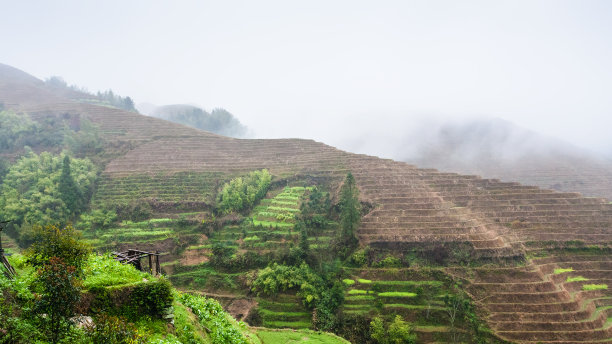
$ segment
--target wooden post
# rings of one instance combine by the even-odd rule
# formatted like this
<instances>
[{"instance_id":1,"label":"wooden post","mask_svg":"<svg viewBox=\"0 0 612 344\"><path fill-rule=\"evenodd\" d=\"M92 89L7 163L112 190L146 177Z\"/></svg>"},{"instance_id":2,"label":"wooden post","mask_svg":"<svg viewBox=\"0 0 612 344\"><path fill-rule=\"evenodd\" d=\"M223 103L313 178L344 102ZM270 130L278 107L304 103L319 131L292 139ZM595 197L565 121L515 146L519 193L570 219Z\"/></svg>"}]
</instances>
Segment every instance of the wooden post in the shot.
<instances>
[{"instance_id":1,"label":"wooden post","mask_svg":"<svg viewBox=\"0 0 612 344\"><path fill-rule=\"evenodd\" d=\"M149 265L149 270L152 275L153 275L153 271L152 256L151 254L148 255Z\"/></svg>"},{"instance_id":2,"label":"wooden post","mask_svg":"<svg viewBox=\"0 0 612 344\"><path fill-rule=\"evenodd\" d=\"M161 273L159 258L159 251L156 251L156 258L155 256L156 262L156 275L160 275Z\"/></svg>"}]
</instances>

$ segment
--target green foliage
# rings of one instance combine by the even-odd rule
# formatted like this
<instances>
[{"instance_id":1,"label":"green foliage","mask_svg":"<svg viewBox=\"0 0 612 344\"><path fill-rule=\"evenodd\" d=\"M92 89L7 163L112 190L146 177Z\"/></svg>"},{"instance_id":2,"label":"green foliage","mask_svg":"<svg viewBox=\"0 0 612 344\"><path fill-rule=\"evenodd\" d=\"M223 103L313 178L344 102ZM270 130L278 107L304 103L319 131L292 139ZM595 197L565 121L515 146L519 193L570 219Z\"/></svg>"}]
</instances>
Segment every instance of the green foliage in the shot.
<instances>
[{"instance_id":1,"label":"green foliage","mask_svg":"<svg viewBox=\"0 0 612 344\"><path fill-rule=\"evenodd\" d=\"M78 212L81 208L80 204L66 204L62 198L66 196L60 190L60 181L62 177L63 162L61 157L44 152L38 156L31 151L10 167L9 171L3 180L0 197L0 218L11 219L18 225L26 223L59 223L66 222L74 212ZM87 203L93 191L93 184L96 178L96 170L93 164L87 159L73 159L69 165L70 169L69 173L75 184L75 192L81 195L80 199L82 204Z\"/></svg>"},{"instance_id":2,"label":"green foliage","mask_svg":"<svg viewBox=\"0 0 612 344\"><path fill-rule=\"evenodd\" d=\"M37 125L25 114L18 115L7 111L0 111L0 151L13 149L17 148L21 148L26 145L31 145L34 143L33 136L37 133L38 129Z\"/></svg>"},{"instance_id":3,"label":"green foliage","mask_svg":"<svg viewBox=\"0 0 612 344\"><path fill-rule=\"evenodd\" d=\"M357 250L349 257L348 262L351 265L357 267L361 267L365 266L368 262L367 256L369 251L369 247L367 247Z\"/></svg>"},{"instance_id":4,"label":"green foliage","mask_svg":"<svg viewBox=\"0 0 612 344\"><path fill-rule=\"evenodd\" d=\"M339 205L341 212L340 216L341 232L335 243L335 249L340 257L344 258L348 257L351 252L358 245L358 240L355 233L360 223L360 216L361 206L358 199L359 193L353 176L349 171L341 187Z\"/></svg>"},{"instance_id":5,"label":"green foliage","mask_svg":"<svg viewBox=\"0 0 612 344\"><path fill-rule=\"evenodd\" d=\"M40 296L36 301L34 308L39 315L46 314L46 317L41 317L41 320L45 327L47 338L53 343L58 343L71 326L69 320L75 313L75 306L79 302L81 295L80 287L81 281L77 268L59 257L51 257L38 270L38 276L35 282L35 290L40 291Z\"/></svg>"},{"instance_id":6,"label":"green foliage","mask_svg":"<svg viewBox=\"0 0 612 344\"><path fill-rule=\"evenodd\" d=\"M360 221L360 204L358 199L359 193L353 175L349 172L346 177L340 191L341 222L341 225L344 237L354 237L356 229L357 229Z\"/></svg>"},{"instance_id":7,"label":"green foliage","mask_svg":"<svg viewBox=\"0 0 612 344\"><path fill-rule=\"evenodd\" d=\"M248 342L246 338L237 327L237 324L232 323L231 318L223 309L217 301L197 295L183 294L180 297L180 302L191 309L191 310L198 318L201 324L211 330L209 335L213 344L247 344Z\"/></svg>"},{"instance_id":8,"label":"green foliage","mask_svg":"<svg viewBox=\"0 0 612 344\"><path fill-rule=\"evenodd\" d=\"M90 340L94 343L117 344L144 344L146 341L144 334L139 331L134 324L130 323L123 317L110 316L105 314L101 314L95 317L95 324L91 324L85 327L85 331Z\"/></svg>"},{"instance_id":9,"label":"green foliage","mask_svg":"<svg viewBox=\"0 0 612 344\"><path fill-rule=\"evenodd\" d=\"M267 169L250 172L247 176L233 179L228 183L224 184L217 197L217 202L218 208L221 213L227 214L233 211L240 211L251 208L254 204L265 196L270 185L271 180L271 176Z\"/></svg>"},{"instance_id":10,"label":"green foliage","mask_svg":"<svg viewBox=\"0 0 612 344\"><path fill-rule=\"evenodd\" d=\"M81 214L79 223L78 224L79 229L86 230L93 230L109 228L111 225L117 221L117 213L113 210L95 209L88 213Z\"/></svg>"},{"instance_id":11,"label":"green foliage","mask_svg":"<svg viewBox=\"0 0 612 344\"><path fill-rule=\"evenodd\" d=\"M558 269L554 269L554 274L561 274L567 272L571 272L575 270L572 268L556 268Z\"/></svg>"},{"instance_id":12,"label":"green foliage","mask_svg":"<svg viewBox=\"0 0 612 344\"><path fill-rule=\"evenodd\" d=\"M45 266L52 258L59 258L66 265L75 267L75 274L81 276L85 260L90 251L90 247L81 240L79 233L75 231L73 227L69 225L62 228L53 225L44 227L40 226L34 227L33 243L27 252L27 262L37 268Z\"/></svg>"},{"instance_id":13,"label":"green foliage","mask_svg":"<svg viewBox=\"0 0 612 344\"><path fill-rule=\"evenodd\" d=\"M586 291L597 290L606 290L608 289L608 285L606 284L586 284L584 285L583 285L582 289Z\"/></svg>"},{"instance_id":14,"label":"green foliage","mask_svg":"<svg viewBox=\"0 0 612 344\"><path fill-rule=\"evenodd\" d=\"M16 280L10 280L0 273L0 344L25 343L30 343L41 337L41 333L32 320L30 315L32 296L28 288L30 283L24 283L23 279L23 275L18 275Z\"/></svg>"},{"instance_id":15,"label":"green foliage","mask_svg":"<svg viewBox=\"0 0 612 344\"><path fill-rule=\"evenodd\" d=\"M588 280L588 279L582 276L569 277L569 275L566 280L566 282L586 281Z\"/></svg>"},{"instance_id":16,"label":"green foliage","mask_svg":"<svg viewBox=\"0 0 612 344\"><path fill-rule=\"evenodd\" d=\"M172 305L173 297L171 284L166 278L160 277L144 283L136 284L130 296L130 303L137 308L139 314L145 314L154 318L161 318L164 316L166 309Z\"/></svg>"},{"instance_id":17,"label":"green foliage","mask_svg":"<svg viewBox=\"0 0 612 344\"><path fill-rule=\"evenodd\" d=\"M392 256L389 255L380 261L375 264L373 264L377 267L389 268L394 267L401 267L401 261L399 258Z\"/></svg>"},{"instance_id":18,"label":"green foliage","mask_svg":"<svg viewBox=\"0 0 612 344\"><path fill-rule=\"evenodd\" d=\"M337 310L344 301L344 289L342 284L336 281L331 288L327 287L322 290L320 298L316 304L315 307L313 323L315 329L329 331L335 329L338 325Z\"/></svg>"},{"instance_id":19,"label":"green foliage","mask_svg":"<svg viewBox=\"0 0 612 344\"><path fill-rule=\"evenodd\" d=\"M312 307L320 299L323 286L323 281L320 276L310 269L307 264L303 263L299 266L292 266L280 265L274 262L274 264L259 271L257 277L252 283L251 287L253 291L259 294L274 295L281 291L294 290L298 290L298 294L302 299L305 306Z\"/></svg>"},{"instance_id":20,"label":"green foliage","mask_svg":"<svg viewBox=\"0 0 612 344\"><path fill-rule=\"evenodd\" d=\"M63 160L61 174L59 178L58 185L58 190L60 194L60 197L68 209L74 213L80 212L84 204L83 196L72 175L70 167L70 159L68 155L65 155Z\"/></svg>"},{"instance_id":21,"label":"green foliage","mask_svg":"<svg viewBox=\"0 0 612 344\"><path fill-rule=\"evenodd\" d=\"M391 323L386 328L382 317L375 317L370 324L370 330L371 336L378 344L409 344L416 343L416 334L414 334L410 324L404 321L400 315L396 315Z\"/></svg>"},{"instance_id":22,"label":"green foliage","mask_svg":"<svg viewBox=\"0 0 612 344\"><path fill-rule=\"evenodd\" d=\"M71 324L68 320L74 313L74 308L80 299L84 260L89 252L89 247L79 240L78 236L74 229L70 226L61 229L55 226L36 226L34 230L34 242L27 253L27 263L37 268L37 273L33 283L33 288L39 295L35 300L34 309L37 315L47 314L47 317L40 317L40 321L44 326L47 337L51 342L56 343L70 330Z\"/></svg>"}]
</instances>

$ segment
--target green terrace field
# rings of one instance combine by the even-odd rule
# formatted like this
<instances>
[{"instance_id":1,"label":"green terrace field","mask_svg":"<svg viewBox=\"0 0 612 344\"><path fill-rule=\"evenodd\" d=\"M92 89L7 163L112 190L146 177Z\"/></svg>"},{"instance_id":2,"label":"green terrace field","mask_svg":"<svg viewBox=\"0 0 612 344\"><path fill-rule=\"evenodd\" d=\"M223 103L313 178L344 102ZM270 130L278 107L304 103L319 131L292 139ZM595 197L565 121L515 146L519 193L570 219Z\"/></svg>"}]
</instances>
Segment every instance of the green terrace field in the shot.
<instances>
[{"instance_id":1,"label":"green terrace field","mask_svg":"<svg viewBox=\"0 0 612 344\"><path fill-rule=\"evenodd\" d=\"M408 269L383 268L379 269L358 269L346 268L347 272L351 273L352 277L344 279L343 283L346 287L345 302L342 307L342 312L347 315L382 316L389 319L396 315L401 315L405 320L413 323L419 338L429 338L433 340L446 340L448 335L448 319L447 310L443 299L445 295L451 293L448 285L440 277L438 272L430 274Z\"/></svg>"},{"instance_id":2,"label":"green terrace field","mask_svg":"<svg viewBox=\"0 0 612 344\"><path fill-rule=\"evenodd\" d=\"M196 217L202 213L187 213L192 215L180 214L173 214L173 216L179 215L179 218L154 218L138 222L128 221L122 221L116 225L110 228L91 230L84 231L84 237L98 252L103 252L117 249L119 247L126 247L135 248L143 250L156 250L168 253L177 253L177 244L180 246L185 246L189 243L198 244L202 235L197 227L198 220L190 220L185 216L194 216ZM163 262L168 264L168 259Z\"/></svg>"},{"instance_id":3,"label":"green terrace field","mask_svg":"<svg viewBox=\"0 0 612 344\"><path fill-rule=\"evenodd\" d=\"M258 311L262 319L262 326L269 328L286 328L301 329L311 327L311 322L312 314L304 307L299 299L295 295L287 294L279 294L272 298L257 298L258 306Z\"/></svg>"},{"instance_id":4,"label":"green terrace field","mask_svg":"<svg viewBox=\"0 0 612 344\"><path fill-rule=\"evenodd\" d=\"M305 330L296 331L294 330L281 330L259 329L255 332L264 344L292 344L296 343L309 344L348 344L349 342L339 337L332 334Z\"/></svg>"},{"instance_id":5,"label":"green terrace field","mask_svg":"<svg viewBox=\"0 0 612 344\"><path fill-rule=\"evenodd\" d=\"M96 207L102 207L106 205L113 205L145 199L160 202L178 202L182 203L195 202L210 202L214 196L215 187L218 180L224 177L223 173L211 172L179 172L175 173L133 174L124 176L104 175L100 178L92 204Z\"/></svg>"},{"instance_id":6,"label":"green terrace field","mask_svg":"<svg viewBox=\"0 0 612 344\"><path fill-rule=\"evenodd\" d=\"M265 199L261 201L260 205L255 207L252 214L253 224L256 226L270 227L274 228L291 227L295 224L295 217L300 211L300 207L301 201L307 191L312 188L298 187L286 187L277 195L270 199Z\"/></svg>"}]
</instances>

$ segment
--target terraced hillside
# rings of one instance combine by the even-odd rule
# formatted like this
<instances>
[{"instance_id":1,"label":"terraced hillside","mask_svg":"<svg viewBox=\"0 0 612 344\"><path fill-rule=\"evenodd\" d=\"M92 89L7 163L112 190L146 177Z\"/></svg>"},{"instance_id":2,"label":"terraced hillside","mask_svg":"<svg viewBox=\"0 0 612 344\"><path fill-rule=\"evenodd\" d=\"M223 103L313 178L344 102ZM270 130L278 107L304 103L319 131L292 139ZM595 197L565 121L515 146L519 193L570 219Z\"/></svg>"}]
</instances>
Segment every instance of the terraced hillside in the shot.
<instances>
[{"instance_id":1,"label":"terraced hillside","mask_svg":"<svg viewBox=\"0 0 612 344\"><path fill-rule=\"evenodd\" d=\"M326 185L333 196L347 172L352 172L360 192L360 198L368 212L363 218L357 233L361 247L369 247L378 258L389 254L398 259L402 267L417 270L427 264L434 264L443 274L467 281L470 294L491 328L502 338L518 342L582 343L612 340L612 324L609 320L609 291L601 287L584 287L588 285L609 285L612 274L608 257L612 243L612 205L606 199L581 197L578 193L558 192L515 183L420 168L400 162L344 152L316 141L299 139L247 140L227 138L117 109L82 103L46 90L43 84L5 66L0 66L0 101L7 108L28 113L35 120L67 113L86 118L97 125L104 144L104 164L92 206L103 204L150 204L153 217L176 221L180 215L192 212L193 227L185 232L195 238L186 251L175 250L171 259L187 259L187 254L205 258L210 247L200 246L196 224L205 220L219 186L233 177L264 168L269 170L277 187L297 180L308 181L307 185ZM382 304L382 309L392 309L410 319L426 311L423 299L411 297L422 279L385 277L377 280L368 270L349 271L357 284L348 295L344 312L369 312L370 307L355 296ZM118 245L137 241L143 244L165 241L172 247L174 235L163 223L127 223L96 238L100 240L107 236ZM199 266L204 259L198 258L174 271L174 279L183 279L197 288L212 281L233 284L241 276L220 276ZM422 335L422 342L446 340L447 327L432 327L423 322L420 332L437 332L441 335ZM271 304L263 320L270 324L293 320L281 320L272 313L288 311ZM431 279L431 285L439 289L428 311L440 311L441 304L435 298L447 288ZM229 238L236 229L230 226L211 234L210 240ZM381 289L368 294L367 283L358 279L377 281ZM258 220L272 222L271 212L259 208ZM303 310L295 310L295 323L306 322ZM599 255L582 255L590 250L598 250ZM557 268L574 269L555 274ZM587 280L570 280L579 276ZM243 249L258 248L254 244Z\"/></svg>"}]
</instances>

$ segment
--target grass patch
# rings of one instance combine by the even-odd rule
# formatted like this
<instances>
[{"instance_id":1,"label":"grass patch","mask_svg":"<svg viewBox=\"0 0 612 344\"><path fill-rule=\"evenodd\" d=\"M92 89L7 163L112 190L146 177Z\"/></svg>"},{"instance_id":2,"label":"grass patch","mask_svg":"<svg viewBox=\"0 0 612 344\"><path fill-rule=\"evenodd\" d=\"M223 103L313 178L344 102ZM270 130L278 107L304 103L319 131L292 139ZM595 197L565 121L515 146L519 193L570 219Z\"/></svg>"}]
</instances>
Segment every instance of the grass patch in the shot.
<instances>
[{"instance_id":1,"label":"grass patch","mask_svg":"<svg viewBox=\"0 0 612 344\"><path fill-rule=\"evenodd\" d=\"M419 286L423 285L432 286L442 286L444 283L441 281L427 280L423 280L425 281L376 281L373 283L383 286Z\"/></svg>"},{"instance_id":2,"label":"grass patch","mask_svg":"<svg viewBox=\"0 0 612 344\"><path fill-rule=\"evenodd\" d=\"M352 289L348 291L349 296L350 295L360 295L371 294L375 293L373 291L369 291L357 289Z\"/></svg>"},{"instance_id":3,"label":"grass patch","mask_svg":"<svg viewBox=\"0 0 612 344\"><path fill-rule=\"evenodd\" d=\"M257 331L257 336L262 340L263 344L292 344L296 343L313 344L348 344L349 342L332 334L317 332L308 330L292 331L294 330L286 331L287 330L278 331L262 329Z\"/></svg>"},{"instance_id":4,"label":"grass patch","mask_svg":"<svg viewBox=\"0 0 612 344\"><path fill-rule=\"evenodd\" d=\"M351 301L375 300L375 297L371 295L350 295L344 298L346 299L344 300Z\"/></svg>"},{"instance_id":5,"label":"grass patch","mask_svg":"<svg viewBox=\"0 0 612 344\"><path fill-rule=\"evenodd\" d=\"M417 295L416 293L408 292L400 292L394 291L396 292L382 292L378 294L378 296L383 297L404 297L408 298L412 297L416 297Z\"/></svg>"},{"instance_id":6,"label":"grass patch","mask_svg":"<svg viewBox=\"0 0 612 344\"><path fill-rule=\"evenodd\" d=\"M554 270L554 274L561 274L567 272L571 272L575 270L572 268L558 268Z\"/></svg>"},{"instance_id":7,"label":"grass patch","mask_svg":"<svg viewBox=\"0 0 612 344\"><path fill-rule=\"evenodd\" d=\"M265 321L263 325L267 327L286 328L308 328L312 325L310 321Z\"/></svg>"},{"instance_id":8,"label":"grass patch","mask_svg":"<svg viewBox=\"0 0 612 344\"><path fill-rule=\"evenodd\" d=\"M89 256L84 270L85 274L85 279L82 285L87 289L98 287L107 287L133 283L141 281L149 275L143 272L138 271L134 266L127 264L125 265L115 260L109 255L104 255L102 256L93 254Z\"/></svg>"},{"instance_id":9,"label":"grass patch","mask_svg":"<svg viewBox=\"0 0 612 344\"><path fill-rule=\"evenodd\" d=\"M358 279L358 282L361 284L371 284L372 282L372 280L364 279Z\"/></svg>"},{"instance_id":10,"label":"grass patch","mask_svg":"<svg viewBox=\"0 0 612 344\"><path fill-rule=\"evenodd\" d=\"M588 279L584 277L580 276L576 276L574 277L567 277L566 282L571 282L584 281L588 281Z\"/></svg>"},{"instance_id":11,"label":"grass patch","mask_svg":"<svg viewBox=\"0 0 612 344\"><path fill-rule=\"evenodd\" d=\"M355 281L352 279L343 279L343 283L348 286L350 286L355 284Z\"/></svg>"},{"instance_id":12,"label":"grass patch","mask_svg":"<svg viewBox=\"0 0 612 344\"><path fill-rule=\"evenodd\" d=\"M583 285L582 289L586 291L597 290L606 290L608 289L608 285L606 284L586 284L584 285Z\"/></svg>"}]
</instances>

